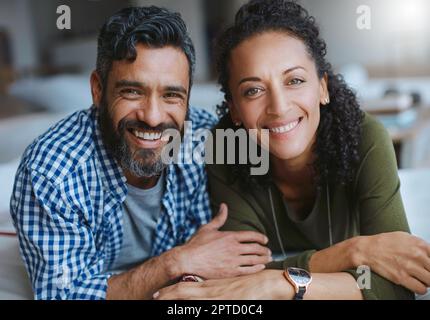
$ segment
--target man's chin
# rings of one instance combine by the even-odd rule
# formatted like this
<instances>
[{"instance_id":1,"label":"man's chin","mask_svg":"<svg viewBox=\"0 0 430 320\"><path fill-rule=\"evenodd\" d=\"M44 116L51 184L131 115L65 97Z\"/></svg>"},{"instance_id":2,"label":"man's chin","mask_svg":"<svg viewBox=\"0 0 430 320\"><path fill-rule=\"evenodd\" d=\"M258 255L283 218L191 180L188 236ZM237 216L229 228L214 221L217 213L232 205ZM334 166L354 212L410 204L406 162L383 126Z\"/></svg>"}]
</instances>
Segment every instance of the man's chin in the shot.
<instances>
[{"instance_id":1,"label":"man's chin","mask_svg":"<svg viewBox=\"0 0 430 320\"><path fill-rule=\"evenodd\" d=\"M145 160L134 159L127 163L123 163L123 167L130 173L134 176L138 178L148 178L156 176L161 174L166 167L160 160L155 161L149 160L151 161Z\"/></svg>"}]
</instances>

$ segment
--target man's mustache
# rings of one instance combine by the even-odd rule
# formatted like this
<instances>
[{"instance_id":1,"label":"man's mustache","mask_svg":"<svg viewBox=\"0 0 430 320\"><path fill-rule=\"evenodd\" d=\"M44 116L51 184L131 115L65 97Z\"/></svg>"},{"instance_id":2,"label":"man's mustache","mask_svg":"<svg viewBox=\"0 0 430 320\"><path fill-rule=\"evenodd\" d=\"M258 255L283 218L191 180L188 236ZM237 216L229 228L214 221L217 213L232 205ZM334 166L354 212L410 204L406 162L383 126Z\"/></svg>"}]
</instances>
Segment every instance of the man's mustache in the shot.
<instances>
[{"instance_id":1,"label":"man's mustache","mask_svg":"<svg viewBox=\"0 0 430 320\"><path fill-rule=\"evenodd\" d=\"M161 133L168 129L175 129L179 131L179 127L174 123L162 123L154 127L149 125L145 122L144 121L132 120L122 119L118 124L118 131L121 135L122 134L127 130L134 129L138 129Z\"/></svg>"}]
</instances>

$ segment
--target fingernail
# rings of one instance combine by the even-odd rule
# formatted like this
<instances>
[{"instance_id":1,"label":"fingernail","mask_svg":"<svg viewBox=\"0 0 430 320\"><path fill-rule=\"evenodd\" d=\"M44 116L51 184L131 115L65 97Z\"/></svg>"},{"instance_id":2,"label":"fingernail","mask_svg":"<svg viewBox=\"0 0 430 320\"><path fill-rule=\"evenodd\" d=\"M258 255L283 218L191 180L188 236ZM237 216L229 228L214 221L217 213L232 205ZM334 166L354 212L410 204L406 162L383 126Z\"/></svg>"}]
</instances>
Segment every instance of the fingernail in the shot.
<instances>
[{"instance_id":1,"label":"fingernail","mask_svg":"<svg viewBox=\"0 0 430 320\"><path fill-rule=\"evenodd\" d=\"M153 294L153 299L156 299L160 294L158 291Z\"/></svg>"}]
</instances>

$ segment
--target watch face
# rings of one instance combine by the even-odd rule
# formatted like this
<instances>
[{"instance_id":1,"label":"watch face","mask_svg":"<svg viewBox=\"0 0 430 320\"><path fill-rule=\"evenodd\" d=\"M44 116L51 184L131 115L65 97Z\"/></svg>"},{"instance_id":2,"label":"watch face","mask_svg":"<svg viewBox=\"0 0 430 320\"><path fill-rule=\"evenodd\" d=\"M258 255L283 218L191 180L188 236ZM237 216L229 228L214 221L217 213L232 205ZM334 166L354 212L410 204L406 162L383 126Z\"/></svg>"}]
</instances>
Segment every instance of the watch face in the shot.
<instances>
[{"instance_id":1,"label":"watch face","mask_svg":"<svg viewBox=\"0 0 430 320\"><path fill-rule=\"evenodd\" d=\"M308 284L311 279L310 275L306 270L295 268L288 268L288 273L292 280L300 286L304 286Z\"/></svg>"}]
</instances>

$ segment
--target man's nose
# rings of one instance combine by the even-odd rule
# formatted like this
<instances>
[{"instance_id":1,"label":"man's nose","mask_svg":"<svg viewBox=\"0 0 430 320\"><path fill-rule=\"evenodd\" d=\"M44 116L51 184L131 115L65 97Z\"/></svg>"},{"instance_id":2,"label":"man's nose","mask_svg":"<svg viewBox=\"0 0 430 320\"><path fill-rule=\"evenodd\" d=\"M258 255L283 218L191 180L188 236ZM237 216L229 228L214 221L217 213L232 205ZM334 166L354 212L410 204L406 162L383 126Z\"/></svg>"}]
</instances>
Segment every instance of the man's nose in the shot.
<instances>
[{"instance_id":1,"label":"man's nose","mask_svg":"<svg viewBox=\"0 0 430 320\"><path fill-rule=\"evenodd\" d=\"M145 104L138 110L137 117L139 121L142 121L146 123L152 127L155 127L159 125L163 122L164 118L164 112L161 104L158 98L156 97L151 97L151 98L147 100Z\"/></svg>"}]
</instances>

